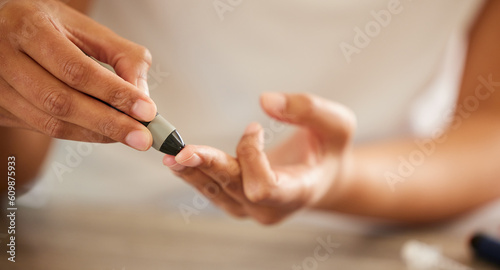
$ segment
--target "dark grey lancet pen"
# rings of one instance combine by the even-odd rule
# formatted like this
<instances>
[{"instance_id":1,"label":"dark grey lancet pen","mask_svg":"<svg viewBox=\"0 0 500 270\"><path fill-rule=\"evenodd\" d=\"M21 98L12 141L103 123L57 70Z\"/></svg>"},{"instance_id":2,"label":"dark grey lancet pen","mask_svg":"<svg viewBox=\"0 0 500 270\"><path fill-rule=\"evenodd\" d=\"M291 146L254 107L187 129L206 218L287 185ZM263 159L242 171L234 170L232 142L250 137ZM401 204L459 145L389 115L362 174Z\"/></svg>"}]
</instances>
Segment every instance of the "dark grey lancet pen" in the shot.
<instances>
[{"instance_id":1,"label":"dark grey lancet pen","mask_svg":"<svg viewBox=\"0 0 500 270\"><path fill-rule=\"evenodd\" d=\"M154 119L150 122L140 122L145 126L146 126L151 133L153 138L153 142L152 147L157 150L166 154L172 155L176 155L186 146L182 139L175 127L159 114L157 113Z\"/></svg>"},{"instance_id":2,"label":"dark grey lancet pen","mask_svg":"<svg viewBox=\"0 0 500 270\"><path fill-rule=\"evenodd\" d=\"M166 154L175 156L185 147L185 143L178 132L175 127L158 113L152 121L148 122L144 122L138 121L141 123L150 131L152 135L153 141L152 147L157 150L161 152ZM99 61L93 57L89 56L94 60L101 65L116 74L113 68L109 65L105 63Z\"/></svg>"}]
</instances>

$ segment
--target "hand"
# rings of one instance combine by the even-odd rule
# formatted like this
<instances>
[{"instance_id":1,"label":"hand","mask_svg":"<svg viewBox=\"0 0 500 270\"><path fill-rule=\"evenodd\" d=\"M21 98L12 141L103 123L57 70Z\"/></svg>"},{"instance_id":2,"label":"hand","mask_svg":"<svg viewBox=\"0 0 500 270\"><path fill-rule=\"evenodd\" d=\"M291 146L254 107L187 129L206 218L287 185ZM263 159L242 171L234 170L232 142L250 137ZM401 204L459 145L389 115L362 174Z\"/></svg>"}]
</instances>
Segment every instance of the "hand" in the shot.
<instances>
[{"instance_id":1,"label":"hand","mask_svg":"<svg viewBox=\"0 0 500 270\"><path fill-rule=\"evenodd\" d=\"M285 94L272 93L261 96L261 104L266 113L279 121L295 125L299 128L295 134L284 143L266 154L263 150L263 131L260 125L253 123L249 125L237 147L237 159L212 147L189 145L175 157L166 155L163 160L175 173L197 189L214 203L235 216L241 217L249 216L264 224L273 224L303 207L312 206L326 196L336 196L332 193L341 179L350 147L350 143L355 127L355 117L349 110L340 105L315 96L304 94Z\"/></svg>"},{"instance_id":2,"label":"hand","mask_svg":"<svg viewBox=\"0 0 500 270\"><path fill-rule=\"evenodd\" d=\"M147 49L124 39L82 14L56 0L0 0L0 57L1 61L0 74L0 126L17 127L35 130L53 137L65 139L96 142L121 142L139 150L146 150L152 145L152 137L148 130L133 118L144 121L152 121L156 112L156 106L148 96L146 77L151 61L151 57ZM114 67L116 75L101 66L90 58L85 53ZM107 106L104 102L114 107L120 111Z\"/></svg>"}]
</instances>

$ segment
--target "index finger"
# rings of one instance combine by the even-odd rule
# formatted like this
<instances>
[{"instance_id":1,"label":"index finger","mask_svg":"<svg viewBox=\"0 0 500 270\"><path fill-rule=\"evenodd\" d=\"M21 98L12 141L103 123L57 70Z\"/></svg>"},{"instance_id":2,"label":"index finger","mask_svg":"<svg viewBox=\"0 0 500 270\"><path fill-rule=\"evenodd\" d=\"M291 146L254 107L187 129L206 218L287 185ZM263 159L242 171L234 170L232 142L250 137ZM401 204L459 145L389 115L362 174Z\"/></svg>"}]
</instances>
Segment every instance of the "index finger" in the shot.
<instances>
[{"instance_id":1,"label":"index finger","mask_svg":"<svg viewBox=\"0 0 500 270\"><path fill-rule=\"evenodd\" d=\"M197 168L210 177L222 187L224 191L240 203L246 202L242 184L240 167L238 161L233 157L220 150L207 146L203 146L187 145L180 153L176 155L175 159L178 164L188 167L195 167Z\"/></svg>"}]
</instances>

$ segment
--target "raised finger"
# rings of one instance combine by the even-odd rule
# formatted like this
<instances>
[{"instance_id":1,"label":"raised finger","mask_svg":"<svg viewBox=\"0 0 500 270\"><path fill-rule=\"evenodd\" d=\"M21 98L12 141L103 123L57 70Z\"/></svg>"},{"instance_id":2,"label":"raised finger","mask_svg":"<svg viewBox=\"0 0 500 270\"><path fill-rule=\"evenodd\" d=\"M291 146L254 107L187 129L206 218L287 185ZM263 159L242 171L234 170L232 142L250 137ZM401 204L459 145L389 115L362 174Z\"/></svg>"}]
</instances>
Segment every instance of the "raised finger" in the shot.
<instances>
[{"instance_id":1,"label":"raised finger","mask_svg":"<svg viewBox=\"0 0 500 270\"><path fill-rule=\"evenodd\" d=\"M285 179L278 179L278 175L273 171L266 155L263 151L263 131L260 125L256 123L251 123L247 128L237 147L237 155L241 169L243 181L244 192L247 198L253 203L269 205L287 203L287 183L280 181Z\"/></svg>"}]
</instances>

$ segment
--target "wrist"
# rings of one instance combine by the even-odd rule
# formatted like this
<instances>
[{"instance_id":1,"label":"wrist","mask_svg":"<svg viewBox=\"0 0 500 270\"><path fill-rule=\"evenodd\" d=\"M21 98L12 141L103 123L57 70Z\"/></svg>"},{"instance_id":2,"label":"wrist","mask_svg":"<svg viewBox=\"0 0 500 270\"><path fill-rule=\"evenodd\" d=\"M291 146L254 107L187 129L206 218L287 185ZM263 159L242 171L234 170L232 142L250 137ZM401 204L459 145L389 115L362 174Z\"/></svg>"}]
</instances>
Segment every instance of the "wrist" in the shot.
<instances>
[{"instance_id":1,"label":"wrist","mask_svg":"<svg viewBox=\"0 0 500 270\"><path fill-rule=\"evenodd\" d=\"M341 209L341 205L352 199L349 194L351 189L351 186L357 177L356 175L354 153L353 155L352 146L348 146L344 151L340 158L336 161L337 165L327 164L325 166L330 168L334 168L335 172L328 177L328 186L324 186L318 185L319 193L320 194L314 202L310 205L311 208L325 210L331 210L335 211Z\"/></svg>"}]
</instances>

